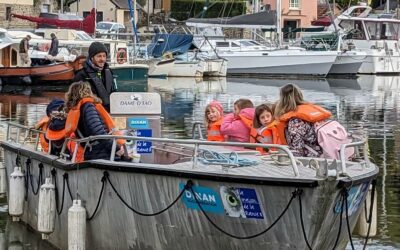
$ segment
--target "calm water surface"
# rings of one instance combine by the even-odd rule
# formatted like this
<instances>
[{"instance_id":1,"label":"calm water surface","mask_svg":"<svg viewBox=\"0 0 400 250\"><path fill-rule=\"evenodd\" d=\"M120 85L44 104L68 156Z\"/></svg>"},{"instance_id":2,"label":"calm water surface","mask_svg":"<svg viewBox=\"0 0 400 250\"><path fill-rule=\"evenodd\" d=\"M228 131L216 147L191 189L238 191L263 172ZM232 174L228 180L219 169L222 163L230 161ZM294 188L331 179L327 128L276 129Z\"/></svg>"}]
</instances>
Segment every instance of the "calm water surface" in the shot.
<instances>
[{"instance_id":1,"label":"calm water surface","mask_svg":"<svg viewBox=\"0 0 400 250\"><path fill-rule=\"evenodd\" d=\"M280 87L289 82L294 82L301 87L307 100L320 104L334 113L338 120L350 130L356 128L365 130L369 136L370 153L374 161L380 168L380 172L378 180L378 234L369 245L368 249L400 249L400 98L400 77L366 76L360 76L356 79L299 80L265 79L216 79L201 81L189 78L150 79L148 85L144 83L132 84L125 82L118 87L123 91L152 91L160 93L162 98L162 131L163 137L176 138L187 138L191 136L191 130L194 122L202 122L204 114L204 109L208 102L215 99L223 103L225 112L233 111L233 102L240 97L250 98L256 105L266 101L277 101ZM44 113L47 104L53 97L62 97L66 88L60 87L39 86L27 88L15 86L2 86L0 93L0 140L4 139L5 127L4 121L14 121L31 126L37 122ZM0 208L0 249L52 249L49 245L42 241L38 234L34 234L24 226L18 223L11 223L8 219L6 202L0 200L3 204ZM362 239L355 238L356 249L361 249Z\"/></svg>"}]
</instances>

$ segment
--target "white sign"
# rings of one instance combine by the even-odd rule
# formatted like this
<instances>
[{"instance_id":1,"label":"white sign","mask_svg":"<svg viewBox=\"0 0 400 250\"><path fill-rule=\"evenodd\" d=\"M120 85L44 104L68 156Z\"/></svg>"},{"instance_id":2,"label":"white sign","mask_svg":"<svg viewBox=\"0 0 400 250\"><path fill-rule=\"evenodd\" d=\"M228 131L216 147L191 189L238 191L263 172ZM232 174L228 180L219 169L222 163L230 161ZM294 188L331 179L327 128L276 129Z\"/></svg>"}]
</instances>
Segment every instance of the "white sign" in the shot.
<instances>
[{"instance_id":1,"label":"white sign","mask_svg":"<svg viewBox=\"0 0 400 250\"><path fill-rule=\"evenodd\" d=\"M158 93L136 92L113 92L110 97L110 114L146 114L161 115L161 98Z\"/></svg>"}]
</instances>

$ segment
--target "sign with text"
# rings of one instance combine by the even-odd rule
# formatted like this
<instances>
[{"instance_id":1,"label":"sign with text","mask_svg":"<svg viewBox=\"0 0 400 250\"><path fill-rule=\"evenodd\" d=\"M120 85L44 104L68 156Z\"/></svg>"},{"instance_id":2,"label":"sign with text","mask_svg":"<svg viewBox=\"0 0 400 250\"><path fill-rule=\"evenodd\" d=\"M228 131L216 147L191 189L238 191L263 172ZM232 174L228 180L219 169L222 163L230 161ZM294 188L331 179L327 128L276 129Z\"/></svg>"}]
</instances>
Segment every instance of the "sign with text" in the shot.
<instances>
[{"instance_id":1,"label":"sign with text","mask_svg":"<svg viewBox=\"0 0 400 250\"><path fill-rule=\"evenodd\" d=\"M185 190L183 195L181 199L188 209L200 210L199 203L203 210L207 212L211 212L219 214L223 214L224 210L222 204L221 199L218 193L211 188L204 186L196 185L192 186L193 192L190 190ZM180 182L180 190L184 189L185 184Z\"/></svg>"},{"instance_id":2,"label":"sign with text","mask_svg":"<svg viewBox=\"0 0 400 250\"><path fill-rule=\"evenodd\" d=\"M136 92L115 92L110 95L110 114L138 114L161 115L161 98L158 93Z\"/></svg>"},{"instance_id":3,"label":"sign with text","mask_svg":"<svg viewBox=\"0 0 400 250\"><path fill-rule=\"evenodd\" d=\"M220 186L220 193L225 211L225 214L231 217L241 218L245 218L264 219L262 210L261 205L258 200L256 192L254 189Z\"/></svg>"},{"instance_id":4,"label":"sign with text","mask_svg":"<svg viewBox=\"0 0 400 250\"><path fill-rule=\"evenodd\" d=\"M150 141L144 141L138 140L136 143L136 147L137 153L141 154L145 153L152 153L152 142ZM136 131L136 135L139 137L152 137L152 130L150 129L137 129Z\"/></svg>"},{"instance_id":5,"label":"sign with text","mask_svg":"<svg viewBox=\"0 0 400 250\"><path fill-rule=\"evenodd\" d=\"M136 118L128 118L128 124L129 128L136 129L144 129L148 128L149 124L149 122L147 118L142 117L138 117Z\"/></svg>"}]
</instances>

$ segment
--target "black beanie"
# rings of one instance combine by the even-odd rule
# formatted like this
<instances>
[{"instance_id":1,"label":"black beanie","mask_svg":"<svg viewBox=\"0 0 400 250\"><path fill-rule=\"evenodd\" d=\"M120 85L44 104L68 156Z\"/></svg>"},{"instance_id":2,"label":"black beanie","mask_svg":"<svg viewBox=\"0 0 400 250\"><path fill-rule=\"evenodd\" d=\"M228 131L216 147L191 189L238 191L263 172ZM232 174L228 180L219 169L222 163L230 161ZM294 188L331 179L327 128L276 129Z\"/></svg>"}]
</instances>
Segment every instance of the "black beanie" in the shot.
<instances>
[{"instance_id":1,"label":"black beanie","mask_svg":"<svg viewBox=\"0 0 400 250\"><path fill-rule=\"evenodd\" d=\"M90 46L88 52L89 59L90 59L97 54L101 52L106 52L104 53L108 54L108 51L104 44L100 42L92 42Z\"/></svg>"}]
</instances>

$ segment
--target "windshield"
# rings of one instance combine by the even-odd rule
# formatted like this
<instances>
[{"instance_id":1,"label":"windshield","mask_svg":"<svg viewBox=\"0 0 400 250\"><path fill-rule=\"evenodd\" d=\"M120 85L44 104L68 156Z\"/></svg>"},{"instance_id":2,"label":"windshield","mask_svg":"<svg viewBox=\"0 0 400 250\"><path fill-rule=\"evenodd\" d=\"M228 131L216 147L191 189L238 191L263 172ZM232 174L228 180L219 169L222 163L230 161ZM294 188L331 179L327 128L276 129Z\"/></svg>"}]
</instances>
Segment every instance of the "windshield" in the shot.
<instances>
[{"instance_id":1,"label":"windshield","mask_svg":"<svg viewBox=\"0 0 400 250\"><path fill-rule=\"evenodd\" d=\"M109 23L105 23L99 22L96 27L96 29L102 29L109 30L112 26L113 25Z\"/></svg>"},{"instance_id":2,"label":"windshield","mask_svg":"<svg viewBox=\"0 0 400 250\"><path fill-rule=\"evenodd\" d=\"M93 40L92 37L90 37L87 33L83 32L77 32L77 36L81 39L79 40Z\"/></svg>"}]
</instances>

